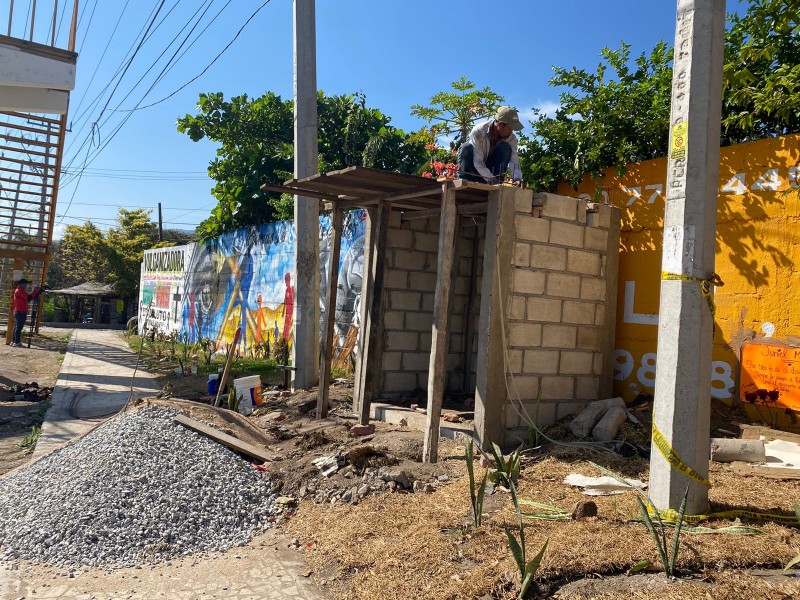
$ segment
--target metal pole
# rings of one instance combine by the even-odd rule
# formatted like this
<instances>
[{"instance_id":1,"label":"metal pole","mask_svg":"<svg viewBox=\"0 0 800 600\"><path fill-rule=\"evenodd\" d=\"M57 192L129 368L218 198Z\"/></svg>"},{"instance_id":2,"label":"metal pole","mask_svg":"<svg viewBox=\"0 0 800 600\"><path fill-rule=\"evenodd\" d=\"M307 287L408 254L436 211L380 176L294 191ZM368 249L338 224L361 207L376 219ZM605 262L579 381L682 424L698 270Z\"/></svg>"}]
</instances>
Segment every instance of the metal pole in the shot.
<instances>
[{"instance_id":1,"label":"metal pole","mask_svg":"<svg viewBox=\"0 0 800 600\"><path fill-rule=\"evenodd\" d=\"M35 20L36 12L36 0L33 0L32 5L31 25L30 32L30 36L29 41L33 41L34 29Z\"/></svg>"},{"instance_id":2,"label":"metal pole","mask_svg":"<svg viewBox=\"0 0 800 600\"><path fill-rule=\"evenodd\" d=\"M162 206L161 202L158 202L158 240L159 242L163 241L163 231L162 210Z\"/></svg>"},{"instance_id":3,"label":"metal pole","mask_svg":"<svg viewBox=\"0 0 800 600\"><path fill-rule=\"evenodd\" d=\"M10 0L9 15L7 32L7 36L11 37L11 31L13 18L14 0Z\"/></svg>"},{"instance_id":4,"label":"metal pole","mask_svg":"<svg viewBox=\"0 0 800 600\"><path fill-rule=\"evenodd\" d=\"M57 23L58 0L54 0L53 23L52 33L51 38L51 46L55 46Z\"/></svg>"}]
</instances>

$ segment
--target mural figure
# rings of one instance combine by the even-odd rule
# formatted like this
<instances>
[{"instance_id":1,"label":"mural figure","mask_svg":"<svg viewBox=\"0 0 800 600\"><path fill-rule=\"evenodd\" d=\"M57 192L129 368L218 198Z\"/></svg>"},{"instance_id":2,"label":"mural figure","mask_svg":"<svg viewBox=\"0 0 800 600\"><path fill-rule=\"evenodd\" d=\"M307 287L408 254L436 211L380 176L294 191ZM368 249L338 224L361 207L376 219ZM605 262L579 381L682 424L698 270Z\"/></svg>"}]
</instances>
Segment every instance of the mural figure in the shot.
<instances>
[{"instance_id":1,"label":"mural figure","mask_svg":"<svg viewBox=\"0 0 800 600\"><path fill-rule=\"evenodd\" d=\"M288 340L292 332L293 320L294 304L295 288L291 284L291 275L288 271L284 277L286 286L283 306L284 308L284 326L283 335L284 339Z\"/></svg>"}]
</instances>

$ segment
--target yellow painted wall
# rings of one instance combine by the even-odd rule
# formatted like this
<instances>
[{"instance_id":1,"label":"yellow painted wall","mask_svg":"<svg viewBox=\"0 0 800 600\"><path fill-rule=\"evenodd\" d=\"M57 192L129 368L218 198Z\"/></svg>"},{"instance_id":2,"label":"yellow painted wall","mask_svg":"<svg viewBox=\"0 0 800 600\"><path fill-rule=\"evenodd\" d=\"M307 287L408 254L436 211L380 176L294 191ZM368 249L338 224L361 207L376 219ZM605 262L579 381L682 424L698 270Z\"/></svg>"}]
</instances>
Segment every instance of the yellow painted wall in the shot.
<instances>
[{"instance_id":1,"label":"yellow painted wall","mask_svg":"<svg viewBox=\"0 0 800 600\"><path fill-rule=\"evenodd\" d=\"M721 148L716 261L716 270L726 285L715 290L716 313L711 396L729 402L737 392L740 345L749 337L771 337L777 340L800 341L800 274L794 265L800 265L798 189L800 185L800 134ZM557 193L608 202L622 209L621 246L616 345L615 392L630 401L639 393L653 393L655 370L663 221L665 204L666 158L630 165L623 177L610 170L599 180L586 179L577 191L563 183ZM775 415L781 425L790 426L795 422L787 416Z\"/></svg>"}]
</instances>

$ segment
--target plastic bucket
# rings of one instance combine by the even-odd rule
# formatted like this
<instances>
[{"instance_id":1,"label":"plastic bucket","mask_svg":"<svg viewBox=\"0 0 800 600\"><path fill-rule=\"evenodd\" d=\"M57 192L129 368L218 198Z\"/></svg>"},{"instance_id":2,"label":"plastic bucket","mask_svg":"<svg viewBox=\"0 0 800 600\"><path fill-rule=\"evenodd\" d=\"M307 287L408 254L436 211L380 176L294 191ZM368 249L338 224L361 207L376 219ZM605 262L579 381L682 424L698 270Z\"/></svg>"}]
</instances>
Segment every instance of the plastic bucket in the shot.
<instances>
[{"instance_id":1,"label":"plastic bucket","mask_svg":"<svg viewBox=\"0 0 800 600\"><path fill-rule=\"evenodd\" d=\"M233 381L237 396L242 396L242 400L240 406L240 410L247 407L251 408L262 404L262 386L261 379L259 375L245 377L239 378Z\"/></svg>"},{"instance_id":2,"label":"plastic bucket","mask_svg":"<svg viewBox=\"0 0 800 600\"><path fill-rule=\"evenodd\" d=\"M219 374L210 374L208 377L208 394L213 395L217 393L218 389L219 379L218 381Z\"/></svg>"}]
</instances>

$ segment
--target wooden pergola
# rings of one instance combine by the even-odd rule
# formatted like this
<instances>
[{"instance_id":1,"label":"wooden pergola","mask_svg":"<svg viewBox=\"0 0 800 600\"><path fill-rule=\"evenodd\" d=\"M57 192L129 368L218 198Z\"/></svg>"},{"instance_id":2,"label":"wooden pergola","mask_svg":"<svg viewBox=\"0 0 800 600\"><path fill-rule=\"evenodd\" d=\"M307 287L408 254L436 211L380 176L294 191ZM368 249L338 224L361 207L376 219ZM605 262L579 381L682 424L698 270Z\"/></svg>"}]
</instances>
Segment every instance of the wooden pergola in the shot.
<instances>
[{"instance_id":1,"label":"wooden pergola","mask_svg":"<svg viewBox=\"0 0 800 600\"><path fill-rule=\"evenodd\" d=\"M342 232L343 211L361 207L367 210L368 220L364 260L364 294L360 359L354 396L354 410L361 424L368 424L371 404L378 390L382 344L384 268L390 211L404 211L403 219L439 217L440 225L428 386L428 406L423 459L427 462L436 462L438 451L439 426L446 379L446 362L449 309L458 216L487 214L489 192L497 190L497 186L460 180L438 180L362 167L350 167L345 169L302 179L291 179L282 186L263 185L262 189L321 199L332 212L332 240L328 278L330 283L325 303L324 343L321 350L317 418L327 417L334 322L332 309L336 300L340 248Z\"/></svg>"}]
</instances>

